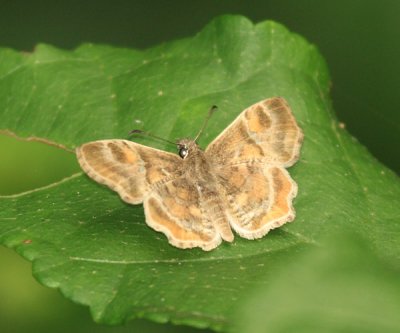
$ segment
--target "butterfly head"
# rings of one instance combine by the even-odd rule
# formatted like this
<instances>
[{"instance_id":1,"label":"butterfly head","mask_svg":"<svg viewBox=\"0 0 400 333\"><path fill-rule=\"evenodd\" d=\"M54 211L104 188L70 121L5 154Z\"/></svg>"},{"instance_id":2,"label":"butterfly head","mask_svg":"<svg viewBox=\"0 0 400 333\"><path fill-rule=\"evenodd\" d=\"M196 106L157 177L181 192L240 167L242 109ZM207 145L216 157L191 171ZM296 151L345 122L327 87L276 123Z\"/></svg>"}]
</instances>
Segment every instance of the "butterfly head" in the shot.
<instances>
[{"instance_id":1,"label":"butterfly head","mask_svg":"<svg viewBox=\"0 0 400 333\"><path fill-rule=\"evenodd\" d=\"M199 150L199 148L196 142L192 140L188 139L182 139L177 142L177 147L179 156L183 159L185 159L191 154L194 152Z\"/></svg>"},{"instance_id":2,"label":"butterfly head","mask_svg":"<svg viewBox=\"0 0 400 333\"><path fill-rule=\"evenodd\" d=\"M207 125L208 121L212 115L218 108L214 105L210 109L206 118L200 130L196 136L193 140L189 139L182 139L176 142L177 147L179 156L183 159L185 159L190 155L197 155L201 150L198 145L197 141L203 132ZM137 129L130 131L129 134L140 134L149 136L154 138L171 144L175 144L174 142L167 140L147 132Z\"/></svg>"},{"instance_id":3,"label":"butterfly head","mask_svg":"<svg viewBox=\"0 0 400 333\"><path fill-rule=\"evenodd\" d=\"M196 142L199 138L203 132L207 125L208 121L212 115L217 109L215 105L210 108L210 109L206 118L200 130L196 136L194 140L188 139L183 139L178 141L177 144L178 152L179 156L183 159L185 159L190 155L194 155L192 154L197 153L201 150Z\"/></svg>"}]
</instances>

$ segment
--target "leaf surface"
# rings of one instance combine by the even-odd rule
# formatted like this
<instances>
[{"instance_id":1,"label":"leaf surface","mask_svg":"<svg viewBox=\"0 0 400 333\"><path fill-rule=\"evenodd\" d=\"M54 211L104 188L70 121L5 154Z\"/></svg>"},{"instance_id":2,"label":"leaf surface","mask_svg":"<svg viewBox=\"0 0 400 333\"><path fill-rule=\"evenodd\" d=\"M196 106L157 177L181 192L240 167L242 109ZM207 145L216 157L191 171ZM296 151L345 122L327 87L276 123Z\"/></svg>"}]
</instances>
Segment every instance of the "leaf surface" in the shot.
<instances>
[{"instance_id":1,"label":"leaf surface","mask_svg":"<svg viewBox=\"0 0 400 333\"><path fill-rule=\"evenodd\" d=\"M314 248L306 253L297 254L291 257L287 266L283 266L277 271L277 275L271 281L270 285L261 287L251 295L248 301L244 302L237 317L237 332L247 333L272 332L286 333L293 332L366 332L370 333L389 332L400 332L400 322L398 316L400 309L400 290L399 277L400 271L381 261L371 249L366 241L355 234L335 231L329 236L324 238L324 246Z\"/></svg>"}]
</instances>

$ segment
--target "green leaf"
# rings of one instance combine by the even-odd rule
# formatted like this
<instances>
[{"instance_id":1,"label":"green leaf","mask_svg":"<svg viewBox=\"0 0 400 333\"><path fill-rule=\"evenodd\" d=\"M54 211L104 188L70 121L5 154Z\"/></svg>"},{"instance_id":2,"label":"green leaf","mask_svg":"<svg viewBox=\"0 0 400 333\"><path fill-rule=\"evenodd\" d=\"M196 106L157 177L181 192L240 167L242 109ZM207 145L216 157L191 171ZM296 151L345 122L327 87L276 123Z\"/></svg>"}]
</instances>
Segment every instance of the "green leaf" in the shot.
<instances>
[{"instance_id":1,"label":"green leaf","mask_svg":"<svg viewBox=\"0 0 400 333\"><path fill-rule=\"evenodd\" d=\"M300 160L290 171L299 186L299 194L295 201L297 220L254 242L236 237L234 244L223 244L214 251L182 250L171 247L165 237L146 226L142 206L125 205L115 193L95 183L80 173L46 187L18 195L2 197L0 201L0 241L32 261L34 276L45 285L60 289L65 296L79 303L89 305L95 321L116 324L134 317L144 317L160 322L169 321L228 331L234 330L233 321L246 296L275 277L275 268L300 252L320 246L322 236L331 230L339 229L353 232L366 239L376 257L399 267L400 195L400 183L396 175L380 164L336 122L328 96L330 81L325 63L315 47L277 23L268 21L254 25L243 17L225 16L213 21L194 37L166 44L144 51L135 51L104 46L84 45L73 51L59 50L47 45L39 45L33 53L27 55L4 49L0 51L0 111L1 127L21 137L36 137L69 150L82 143L97 139L124 138L131 129L139 127L166 138L193 137L210 106L215 103L219 107L200 143L204 147L214 138L246 107L257 101L274 96L282 96L287 99L306 136ZM172 149L144 138L139 142L165 149Z\"/></svg>"},{"instance_id":2,"label":"green leaf","mask_svg":"<svg viewBox=\"0 0 400 333\"><path fill-rule=\"evenodd\" d=\"M286 266L282 265L268 284L259 288L243 305L237 318L237 332L246 333L275 332L279 333L300 332L377 332L400 332L400 323L398 315L400 311L400 286L399 282L400 270L394 268L379 259L370 248L368 243L355 234L347 234L343 232L334 232L321 247L316 247L306 253L297 254L290 258Z\"/></svg>"}]
</instances>

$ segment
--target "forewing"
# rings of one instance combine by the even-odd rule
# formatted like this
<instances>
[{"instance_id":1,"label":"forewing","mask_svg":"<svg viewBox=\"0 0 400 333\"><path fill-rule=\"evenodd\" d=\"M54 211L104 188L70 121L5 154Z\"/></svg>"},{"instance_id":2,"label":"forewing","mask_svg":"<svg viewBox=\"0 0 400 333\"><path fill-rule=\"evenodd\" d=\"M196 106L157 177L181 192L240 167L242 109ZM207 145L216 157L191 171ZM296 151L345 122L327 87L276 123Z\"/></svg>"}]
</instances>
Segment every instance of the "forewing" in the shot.
<instances>
[{"instance_id":1,"label":"forewing","mask_svg":"<svg viewBox=\"0 0 400 333\"><path fill-rule=\"evenodd\" d=\"M210 217L204 205L204 201L199 192L197 186L186 177L182 177L172 181L163 183L145 199L144 204L147 225L158 231L163 232L167 237L170 243L179 248L188 248L199 247L206 251L211 250L216 247L221 243L221 238L219 234L216 230Z\"/></svg>"},{"instance_id":2,"label":"forewing","mask_svg":"<svg viewBox=\"0 0 400 333\"><path fill-rule=\"evenodd\" d=\"M252 161L256 160L265 162L271 165L277 165L285 167L290 166L296 162L298 158L303 135L288 105L281 96L261 101L251 106L245 110L207 147L206 152L209 159L215 161L215 164L223 166L241 161Z\"/></svg>"},{"instance_id":3,"label":"forewing","mask_svg":"<svg viewBox=\"0 0 400 333\"><path fill-rule=\"evenodd\" d=\"M100 183L108 186L119 194L123 200L129 203L136 204L143 202L144 199L158 183L179 177L181 168L181 159L176 155L141 145L130 141L122 140L103 140L86 143L76 149L77 157L81 167L91 178Z\"/></svg>"},{"instance_id":4,"label":"forewing","mask_svg":"<svg viewBox=\"0 0 400 333\"><path fill-rule=\"evenodd\" d=\"M226 198L229 221L233 229L242 237L249 239L253 239L262 237L270 230L280 226L294 219L295 212L291 202L297 193L297 186L285 169L276 166L266 167L258 163L244 163L221 169L217 176L218 181Z\"/></svg>"}]
</instances>

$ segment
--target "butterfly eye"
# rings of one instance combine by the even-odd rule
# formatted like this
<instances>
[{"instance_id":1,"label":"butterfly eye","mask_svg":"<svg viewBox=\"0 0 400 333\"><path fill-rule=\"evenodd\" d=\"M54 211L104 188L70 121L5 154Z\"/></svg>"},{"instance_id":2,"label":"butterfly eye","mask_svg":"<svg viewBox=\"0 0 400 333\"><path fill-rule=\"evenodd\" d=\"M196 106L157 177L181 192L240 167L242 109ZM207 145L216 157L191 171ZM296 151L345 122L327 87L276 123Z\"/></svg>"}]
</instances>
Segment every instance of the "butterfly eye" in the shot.
<instances>
[{"instance_id":1,"label":"butterfly eye","mask_svg":"<svg viewBox=\"0 0 400 333\"><path fill-rule=\"evenodd\" d=\"M187 157L188 153L188 148L184 146L182 146L179 148L179 152L178 152L180 157L183 159L185 159Z\"/></svg>"}]
</instances>

